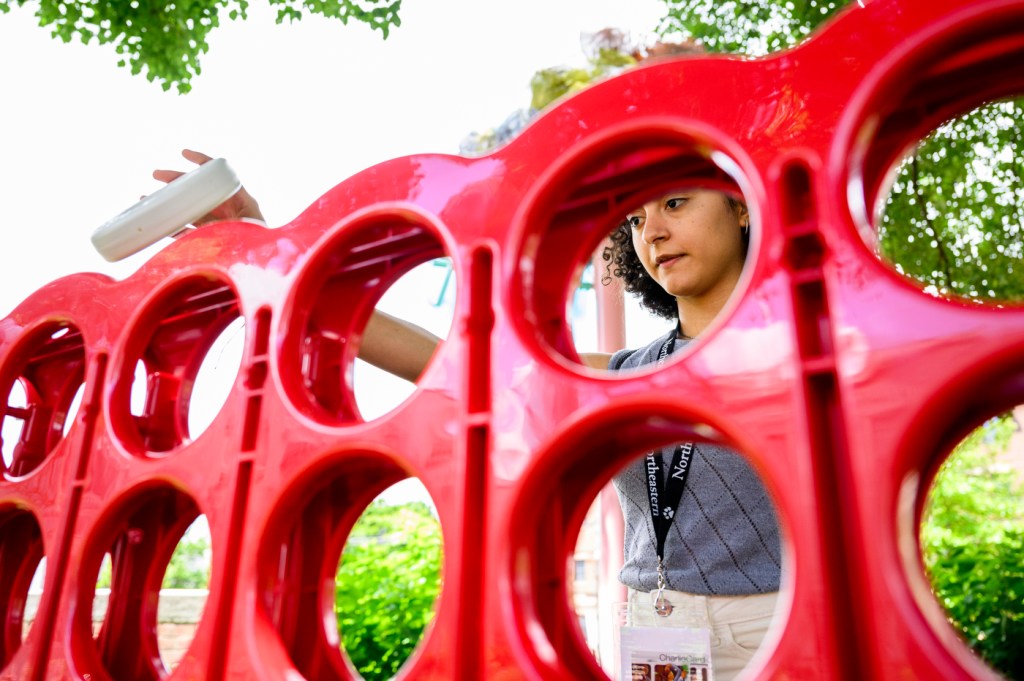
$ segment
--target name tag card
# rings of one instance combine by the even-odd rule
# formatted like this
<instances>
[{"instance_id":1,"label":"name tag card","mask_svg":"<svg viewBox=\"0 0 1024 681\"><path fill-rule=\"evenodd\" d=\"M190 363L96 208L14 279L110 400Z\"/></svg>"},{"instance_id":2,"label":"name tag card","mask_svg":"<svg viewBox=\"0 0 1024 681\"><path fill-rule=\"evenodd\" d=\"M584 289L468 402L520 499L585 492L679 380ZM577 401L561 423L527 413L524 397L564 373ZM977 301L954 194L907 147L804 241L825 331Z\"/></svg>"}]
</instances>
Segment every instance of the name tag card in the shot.
<instances>
[{"instance_id":1,"label":"name tag card","mask_svg":"<svg viewBox=\"0 0 1024 681\"><path fill-rule=\"evenodd\" d=\"M620 681L713 681L710 651L710 631L705 628L625 626L620 629Z\"/></svg>"}]
</instances>

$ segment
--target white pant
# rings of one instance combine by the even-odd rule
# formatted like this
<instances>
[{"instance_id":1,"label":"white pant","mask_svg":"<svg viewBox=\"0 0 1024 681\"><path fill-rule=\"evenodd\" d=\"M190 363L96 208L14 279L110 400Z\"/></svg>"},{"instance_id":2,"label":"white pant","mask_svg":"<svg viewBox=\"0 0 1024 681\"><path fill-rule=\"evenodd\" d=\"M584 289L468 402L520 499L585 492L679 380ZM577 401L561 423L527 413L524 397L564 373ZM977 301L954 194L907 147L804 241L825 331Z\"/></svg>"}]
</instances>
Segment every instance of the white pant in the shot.
<instances>
[{"instance_id":1,"label":"white pant","mask_svg":"<svg viewBox=\"0 0 1024 681\"><path fill-rule=\"evenodd\" d=\"M747 665L762 642L770 626L778 596L778 592L741 596L705 596L665 590L664 595L673 605L673 612L666 617L659 616L653 610L651 594L629 589L629 614L633 626L694 626L694 621L708 622L710 627L712 666L715 681L731 681Z\"/></svg>"}]
</instances>

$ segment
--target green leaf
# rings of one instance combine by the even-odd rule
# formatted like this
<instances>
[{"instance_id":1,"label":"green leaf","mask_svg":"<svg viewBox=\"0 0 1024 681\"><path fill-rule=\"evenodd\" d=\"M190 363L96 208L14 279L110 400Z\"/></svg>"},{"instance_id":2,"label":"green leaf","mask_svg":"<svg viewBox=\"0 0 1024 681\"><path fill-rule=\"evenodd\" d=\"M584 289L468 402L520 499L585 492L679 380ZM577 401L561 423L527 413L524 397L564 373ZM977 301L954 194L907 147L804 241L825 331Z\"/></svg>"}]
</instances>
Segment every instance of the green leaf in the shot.
<instances>
[{"instance_id":1,"label":"green leaf","mask_svg":"<svg viewBox=\"0 0 1024 681\"><path fill-rule=\"evenodd\" d=\"M353 664L367 681L392 678L412 653L433 616L435 601L440 591L442 542L439 525L430 508L421 502L397 505L374 501L353 528L343 554L336 581L336 616L343 644Z\"/></svg>"},{"instance_id":2,"label":"green leaf","mask_svg":"<svg viewBox=\"0 0 1024 681\"><path fill-rule=\"evenodd\" d=\"M192 79L201 73L200 55L208 51L207 34L219 25L219 13L223 8L231 20L247 18L248 0L191 0L169 3L153 0L41 0L37 14L40 26L50 27L52 36L66 42L76 38L84 43L114 44L120 56L116 64L129 68L133 75L144 74L148 81L159 83L165 92L173 87L181 94L190 92ZM345 25L350 17L380 31L386 39L391 26L399 26L400 0L364 0L374 5L384 2L369 11L363 9L354 0L268 0L269 4L278 6L277 18L279 23L286 19L297 22L307 13L338 19ZM10 10L10 0L0 0L0 14Z\"/></svg>"}]
</instances>

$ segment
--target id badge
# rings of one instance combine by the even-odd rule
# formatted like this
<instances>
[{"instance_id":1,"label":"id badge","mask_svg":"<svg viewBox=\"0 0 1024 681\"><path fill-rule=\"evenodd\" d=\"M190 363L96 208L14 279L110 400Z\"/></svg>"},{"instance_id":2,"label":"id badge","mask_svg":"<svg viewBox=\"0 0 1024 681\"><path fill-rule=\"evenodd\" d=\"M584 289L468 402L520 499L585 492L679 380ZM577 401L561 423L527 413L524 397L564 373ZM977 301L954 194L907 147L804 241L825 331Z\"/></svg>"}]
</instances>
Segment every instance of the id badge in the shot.
<instances>
[{"instance_id":1,"label":"id badge","mask_svg":"<svg viewBox=\"0 0 1024 681\"><path fill-rule=\"evenodd\" d=\"M706 628L630 626L620 628L620 681L713 681L710 651L710 631Z\"/></svg>"}]
</instances>

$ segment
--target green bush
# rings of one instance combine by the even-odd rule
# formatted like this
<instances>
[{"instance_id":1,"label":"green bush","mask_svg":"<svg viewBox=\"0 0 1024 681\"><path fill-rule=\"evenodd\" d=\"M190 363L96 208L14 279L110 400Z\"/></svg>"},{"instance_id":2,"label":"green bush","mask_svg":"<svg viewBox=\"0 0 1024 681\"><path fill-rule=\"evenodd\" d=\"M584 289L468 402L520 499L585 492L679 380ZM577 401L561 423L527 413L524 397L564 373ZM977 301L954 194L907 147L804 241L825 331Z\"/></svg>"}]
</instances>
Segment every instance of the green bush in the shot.
<instances>
[{"instance_id":1,"label":"green bush","mask_svg":"<svg viewBox=\"0 0 1024 681\"><path fill-rule=\"evenodd\" d=\"M336 580L336 615L342 643L356 669L368 681L375 681L392 678L416 648L426 627L433 618L435 601L440 591L442 544L440 526L427 504L420 502L393 505L377 500L370 505L354 527L342 556Z\"/></svg>"},{"instance_id":2,"label":"green bush","mask_svg":"<svg viewBox=\"0 0 1024 681\"><path fill-rule=\"evenodd\" d=\"M921 530L921 543L926 569L937 599L945 608L951 623L974 651L992 667L1011 679L1024 680L1024 507L1019 473L996 465L995 460L998 453L1005 450L1010 434L1017 425L1010 417L991 420L961 443L942 466L930 493Z\"/></svg>"}]
</instances>

